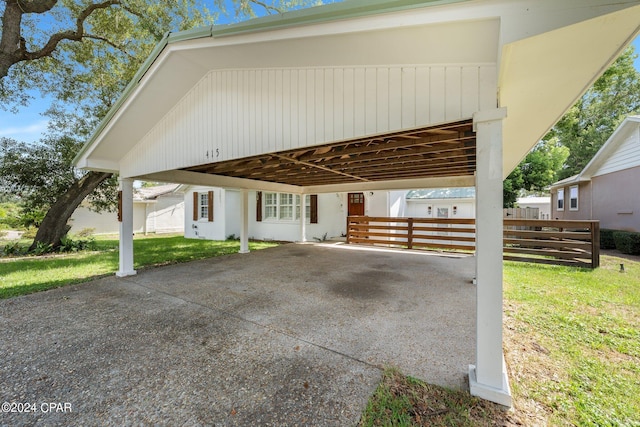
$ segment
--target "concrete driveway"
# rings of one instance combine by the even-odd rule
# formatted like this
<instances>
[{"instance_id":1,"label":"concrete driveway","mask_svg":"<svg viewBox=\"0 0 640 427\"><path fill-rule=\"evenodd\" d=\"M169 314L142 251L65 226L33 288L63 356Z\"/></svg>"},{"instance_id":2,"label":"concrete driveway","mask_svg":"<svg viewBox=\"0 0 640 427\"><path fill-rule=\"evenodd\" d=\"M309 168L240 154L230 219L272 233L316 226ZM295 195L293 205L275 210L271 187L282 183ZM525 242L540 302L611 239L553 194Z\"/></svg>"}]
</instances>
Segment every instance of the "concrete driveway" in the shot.
<instances>
[{"instance_id":1,"label":"concrete driveway","mask_svg":"<svg viewBox=\"0 0 640 427\"><path fill-rule=\"evenodd\" d=\"M14 403L10 409L33 412L0 412L0 425L147 425L354 425L380 378L382 366L396 365L404 372L434 383L459 388L466 387L466 369L474 360L475 336L475 286L471 284L475 265L473 257L451 258L407 252L356 249L345 246L289 244L270 249L141 271L137 276L121 279L111 277L0 302L0 401Z\"/></svg>"}]
</instances>

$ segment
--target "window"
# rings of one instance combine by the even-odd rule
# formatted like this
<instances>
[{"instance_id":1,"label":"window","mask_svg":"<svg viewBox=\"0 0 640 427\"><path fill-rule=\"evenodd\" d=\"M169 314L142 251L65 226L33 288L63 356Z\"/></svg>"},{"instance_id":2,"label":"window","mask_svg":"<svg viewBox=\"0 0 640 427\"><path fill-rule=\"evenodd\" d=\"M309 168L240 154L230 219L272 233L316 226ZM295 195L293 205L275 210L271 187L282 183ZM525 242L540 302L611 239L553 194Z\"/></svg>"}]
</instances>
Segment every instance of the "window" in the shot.
<instances>
[{"instance_id":1,"label":"window","mask_svg":"<svg viewBox=\"0 0 640 427\"><path fill-rule=\"evenodd\" d=\"M300 195L285 193L264 193L263 197L261 193L258 193L257 199L258 207L256 218L257 221L262 221L263 216L265 220L289 222L299 221L301 217L301 199ZM317 223L317 195L305 195L305 217L307 223ZM264 205L263 209L264 215L259 215L262 211L260 205Z\"/></svg>"},{"instance_id":2,"label":"window","mask_svg":"<svg viewBox=\"0 0 640 427\"><path fill-rule=\"evenodd\" d=\"M557 194L557 210L559 211L563 211L564 209L564 189L558 189Z\"/></svg>"},{"instance_id":3,"label":"window","mask_svg":"<svg viewBox=\"0 0 640 427\"><path fill-rule=\"evenodd\" d=\"M294 219L294 212L295 208L294 201L294 194L280 193L280 203L279 220L288 220L290 221ZM299 202L299 196L298 198L298 204Z\"/></svg>"},{"instance_id":4,"label":"window","mask_svg":"<svg viewBox=\"0 0 640 427\"><path fill-rule=\"evenodd\" d=\"M265 205L264 216L265 219L278 219L277 210L277 205L278 207L277 198L277 193L265 193L264 202Z\"/></svg>"},{"instance_id":5,"label":"window","mask_svg":"<svg viewBox=\"0 0 640 427\"><path fill-rule=\"evenodd\" d=\"M578 210L578 187L577 185L575 186L571 186L570 189L570 210Z\"/></svg>"},{"instance_id":6,"label":"window","mask_svg":"<svg viewBox=\"0 0 640 427\"><path fill-rule=\"evenodd\" d=\"M214 210L213 206L214 196L213 198L214 193L212 190L207 192L193 192L193 221L205 220L205 221L213 222Z\"/></svg>"},{"instance_id":7,"label":"window","mask_svg":"<svg viewBox=\"0 0 640 427\"><path fill-rule=\"evenodd\" d=\"M199 193L199 219L208 219L209 214L208 207L208 194L206 193Z\"/></svg>"}]
</instances>

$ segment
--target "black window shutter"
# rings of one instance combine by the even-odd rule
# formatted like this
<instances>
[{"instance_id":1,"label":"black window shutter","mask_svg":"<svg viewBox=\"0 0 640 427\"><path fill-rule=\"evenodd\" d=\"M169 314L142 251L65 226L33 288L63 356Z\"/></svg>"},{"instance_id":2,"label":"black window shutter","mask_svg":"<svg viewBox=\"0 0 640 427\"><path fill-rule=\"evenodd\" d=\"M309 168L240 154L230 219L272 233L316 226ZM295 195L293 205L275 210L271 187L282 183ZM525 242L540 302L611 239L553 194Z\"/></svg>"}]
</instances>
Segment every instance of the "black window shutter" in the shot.
<instances>
[{"instance_id":1,"label":"black window shutter","mask_svg":"<svg viewBox=\"0 0 640 427\"><path fill-rule=\"evenodd\" d=\"M316 195L310 195L310 223L315 224L319 223L318 222L318 196Z\"/></svg>"},{"instance_id":2,"label":"black window shutter","mask_svg":"<svg viewBox=\"0 0 640 427\"><path fill-rule=\"evenodd\" d=\"M261 223L262 219L262 191L261 193L260 191L256 193L256 221Z\"/></svg>"}]
</instances>

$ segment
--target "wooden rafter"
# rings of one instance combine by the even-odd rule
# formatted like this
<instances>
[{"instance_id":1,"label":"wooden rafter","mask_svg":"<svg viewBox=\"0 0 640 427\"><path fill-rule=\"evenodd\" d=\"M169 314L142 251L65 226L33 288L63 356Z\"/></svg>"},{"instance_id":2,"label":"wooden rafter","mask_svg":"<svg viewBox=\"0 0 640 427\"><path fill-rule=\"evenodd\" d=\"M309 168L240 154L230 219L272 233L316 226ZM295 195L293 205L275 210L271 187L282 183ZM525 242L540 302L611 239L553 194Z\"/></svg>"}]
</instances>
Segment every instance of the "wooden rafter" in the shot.
<instances>
[{"instance_id":1,"label":"wooden rafter","mask_svg":"<svg viewBox=\"0 0 640 427\"><path fill-rule=\"evenodd\" d=\"M476 142L471 120L467 120L436 126L314 146L201 165L184 169L195 172L304 186L428 177L467 176L474 174L476 165Z\"/></svg>"}]
</instances>

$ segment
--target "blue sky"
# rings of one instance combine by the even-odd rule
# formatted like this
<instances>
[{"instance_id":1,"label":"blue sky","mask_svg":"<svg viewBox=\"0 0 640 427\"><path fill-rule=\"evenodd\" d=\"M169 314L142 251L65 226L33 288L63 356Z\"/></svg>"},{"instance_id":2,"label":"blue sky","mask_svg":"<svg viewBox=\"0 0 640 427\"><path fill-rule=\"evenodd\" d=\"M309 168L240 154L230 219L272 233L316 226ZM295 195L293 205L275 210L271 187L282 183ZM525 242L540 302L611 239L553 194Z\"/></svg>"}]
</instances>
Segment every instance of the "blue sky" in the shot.
<instances>
[{"instance_id":1,"label":"blue sky","mask_svg":"<svg viewBox=\"0 0 640 427\"><path fill-rule=\"evenodd\" d=\"M43 98L39 93L33 93L34 98L28 107L21 108L17 114L0 109L0 137L6 137L21 141L29 142L33 142L38 140L46 130L48 121L42 114L47 110L52 100L48 98ZM640 35L633 42L637 53L640 53ZM233 19L231 17L221 16L218 23L226 23ZM640 70L640 58L635 61L636 69Z\"/></svg>"}]
</instances>

